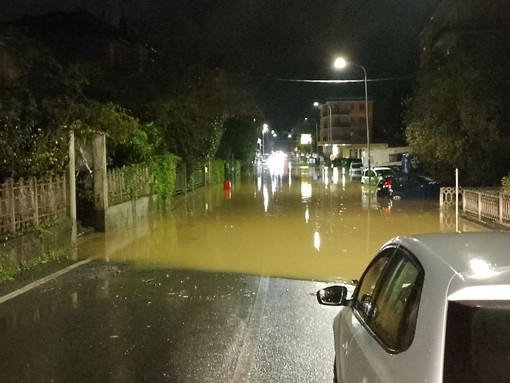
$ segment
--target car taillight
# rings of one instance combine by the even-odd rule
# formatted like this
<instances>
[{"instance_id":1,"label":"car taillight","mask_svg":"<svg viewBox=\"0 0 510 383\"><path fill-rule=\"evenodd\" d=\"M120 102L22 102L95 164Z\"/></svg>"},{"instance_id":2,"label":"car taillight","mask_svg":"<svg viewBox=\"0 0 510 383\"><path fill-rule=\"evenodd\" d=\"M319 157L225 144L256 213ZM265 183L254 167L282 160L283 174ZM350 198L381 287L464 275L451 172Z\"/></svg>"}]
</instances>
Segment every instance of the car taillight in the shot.
<instances>
[{"instance_id":1,"label":"car taillight","mask_svg":"<svg viewBox=\"0 0 510 383\"><path fill-rule=\"evenodd\" d=\"M383 185L383 188L391 188L392 184L393 181L390 179L388 180L386 180Z\"/></svg>"}]
</instances>

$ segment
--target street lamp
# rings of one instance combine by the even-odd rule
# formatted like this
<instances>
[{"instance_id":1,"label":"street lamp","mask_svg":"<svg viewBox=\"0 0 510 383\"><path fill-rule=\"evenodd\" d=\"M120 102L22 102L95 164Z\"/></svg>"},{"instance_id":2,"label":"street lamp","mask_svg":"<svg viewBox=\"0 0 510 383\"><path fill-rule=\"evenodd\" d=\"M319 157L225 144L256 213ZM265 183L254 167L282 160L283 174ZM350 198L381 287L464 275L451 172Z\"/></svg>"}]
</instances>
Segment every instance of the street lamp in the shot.
<instances>
[{"instance_id":1,"label":"street lamp","mask_svg":"<svg viewBox=\"0 0 510 383\"><path fill-rule=\"evenodd\" d=\"M269 131L269 127L268 124L264 123L263 125L262 134L262 139L261 143L262 143L261 147L262 151L262 159L264 156L264 134Z\"/></svg>"},{"instance_id":2,"label":"street lamp","mask_svg":"<svg viewBox=\"0 0 510 383\"><path fill-rule=\"evenodd\" d=\"M329 110L329 123L328 136L328 140L331 145L332 143L332 110L330 105L328 104L323 105L326 106L327 106ZM313 103L315 107L320 108L321 104L317 101Z\"/></svg>"},{"instance_id":3,"label":"street lamp","mask_svg":"<svg viewBox=\"0 0 510 383\"><path fill-rule=\"evenodd\" d=\"M346 67L346 66L350 64L358 67L362 69L364 73L365 97L365 113L366 125L367 147L368 164L369 186L371 181L371 173L370 144L369 122L368 117L368 102L367 79L367 73L365 68L361 65L351 62L347 62L344 58L340 57L335 59L334 63L334 67L338 69L342 69Z\"/></svg>"}]
</instances>

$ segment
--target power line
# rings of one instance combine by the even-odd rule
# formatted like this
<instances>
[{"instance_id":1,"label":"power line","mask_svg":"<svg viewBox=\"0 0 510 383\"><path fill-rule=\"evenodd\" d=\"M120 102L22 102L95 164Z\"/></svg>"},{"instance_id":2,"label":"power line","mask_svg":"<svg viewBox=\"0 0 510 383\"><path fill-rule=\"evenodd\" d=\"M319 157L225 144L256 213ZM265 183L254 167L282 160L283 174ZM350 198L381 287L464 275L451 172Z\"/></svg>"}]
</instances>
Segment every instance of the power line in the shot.
<instances>
[{"instance_id":1,"label":"power line","mask_svg":"<svg viewBox=\"0 0 510 383\"><path fill-rule=\"evenodd\" d=\"M290 82L313 83L355 83L364 82L364 79L344 80L331 80L309 79L297 79L275 78L269 78L265 77L266 80L270 80L284 82ZM368 82L392 81L405 80L414 78L414 76L407 76L403 77L393 77L385 78L371 79L367 79Z\"/></svg>"}]
</instances>

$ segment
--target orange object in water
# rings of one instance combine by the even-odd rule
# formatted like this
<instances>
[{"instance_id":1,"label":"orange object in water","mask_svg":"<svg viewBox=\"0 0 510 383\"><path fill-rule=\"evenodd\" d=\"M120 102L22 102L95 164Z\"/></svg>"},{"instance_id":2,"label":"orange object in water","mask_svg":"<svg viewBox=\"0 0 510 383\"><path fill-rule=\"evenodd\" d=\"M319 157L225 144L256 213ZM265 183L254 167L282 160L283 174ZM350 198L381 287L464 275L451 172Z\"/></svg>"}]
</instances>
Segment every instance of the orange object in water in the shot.
<instances>
[{"instance_id":1,"label":"orange object in water","mask_svg":"<svg viewBox=\"0 0 510 383\"><path fill-rule=\"evenodd\" d=\"M231 190L231 182L227 180L228 181L224 181L224 190Z\"/></svg>"}]
</instances>

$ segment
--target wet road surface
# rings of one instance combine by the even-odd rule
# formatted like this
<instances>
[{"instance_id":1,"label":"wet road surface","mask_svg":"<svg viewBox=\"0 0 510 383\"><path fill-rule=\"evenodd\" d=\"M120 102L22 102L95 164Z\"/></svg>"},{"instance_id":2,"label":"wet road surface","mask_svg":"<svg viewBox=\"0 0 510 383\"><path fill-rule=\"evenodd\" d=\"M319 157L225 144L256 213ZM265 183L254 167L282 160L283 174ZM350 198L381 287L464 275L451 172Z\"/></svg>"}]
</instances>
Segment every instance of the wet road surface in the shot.
<instances>
[{"instance_id":1,"label":"wet road surface","mask_svg":"<svg viewBox=\"0 0 510 383\"><path fill-rule=\"evenodd\" d=\"M454 231L455 223L450 214L439 210L437 202L401 202L397 204L380 203L356 181L327 169L301 168L285 168L272 174L266 168L263 176L234 185L230 192L217 187L196 192L176 202L171 212L141 222L134 228L115 233L90 235L80 241L78 258L90 261L29 291L0 304L0 382L329 382L332 378L332 320L338 309L318 306L313 293L330 281L357 278L383 242L396 235L436 231ZM477 230L467 222L461 222L462 230Z\"/></svg>"},{"instance_id":2,"label":"wet road surface","mask_svg":"<svg viewBox=\"0 0 510 383\"><path fill-rule=\"evenodd\" d=\"M233 274L177 270L149 269L121 265L90 262L41 286L1 304L0 337L2 344L0 351L0 382L281 382L326 382L331 380L332 343L330 332L334 311L317 305L313 293L321 287L321 283Z\"/></svg>"}]
</instances>

